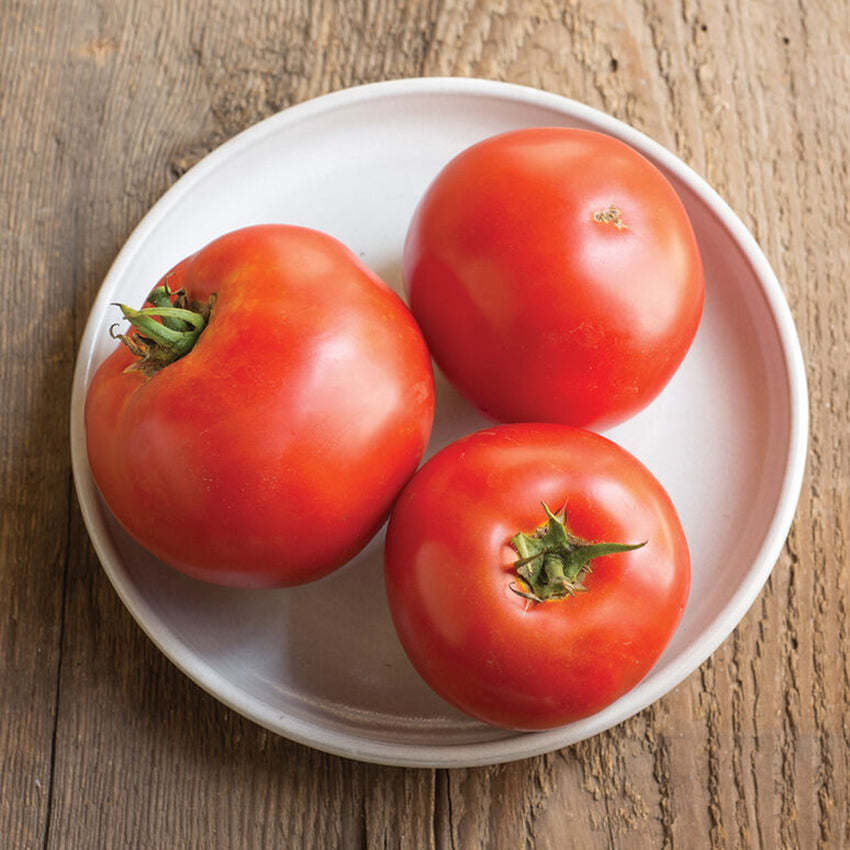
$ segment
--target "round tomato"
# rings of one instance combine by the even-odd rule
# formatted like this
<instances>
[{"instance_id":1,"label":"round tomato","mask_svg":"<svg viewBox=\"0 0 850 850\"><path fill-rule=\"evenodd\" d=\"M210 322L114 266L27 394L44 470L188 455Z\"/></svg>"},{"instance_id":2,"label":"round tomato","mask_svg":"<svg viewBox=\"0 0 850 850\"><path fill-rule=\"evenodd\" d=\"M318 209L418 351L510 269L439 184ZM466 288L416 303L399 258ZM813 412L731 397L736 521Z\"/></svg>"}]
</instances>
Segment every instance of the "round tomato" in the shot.
<instances>
[{"instance_id":1,"label":"round tomato","mask_svg":"<svg viewBox=\"0 0 850 850\"><path fill-rule=\"evenodd\" d=\"M427 462L405 487L392 513L385 543L385 578L391 614L402 645L425 682L455 707L494 726L524 730L551 728L595 713L622 696L647 674L673 635L684 609L690 584L690 560L684 532L668 494L645 467L617 444L593 432L557 424L511 424L477 432L447 446Z\"/></svg>"},{"instance_id":2,"label":"round tomato","mask_svg":"<svg viewBox=\"0 0 850 850\"><path fill-rule=\"evenodd\" d=\"M433 376L428 351L414 320L400 298L338 241L313 229L265 224L228 233L178 264L155 290L145 311L122 308L134 327L94 375L87 393L85 416L90 467L104 500L127 532L161 560L197 578L234 586L287 586L318 578L349 560L371 539L385 519L396 496L419 464L430 433L434 406Z\"/></svg>"},{"instance_id":3,"label":"round tomato","mask_svg":"<svg viewBox=\"0 0 850 850\"><path fill-rule=\"evenodd\" d=\"M633 148L605 134L569 128L533 128L500 134L470 147L445 166L422 197L411 222L403 252L403 272L409 303L439 367L465 398L496 421L546 421L602 429L628 418L653 400L677 370L695 336L703 308L704 280L697 242L684 207L667 178Z\"/></svg>"}]
</instances>

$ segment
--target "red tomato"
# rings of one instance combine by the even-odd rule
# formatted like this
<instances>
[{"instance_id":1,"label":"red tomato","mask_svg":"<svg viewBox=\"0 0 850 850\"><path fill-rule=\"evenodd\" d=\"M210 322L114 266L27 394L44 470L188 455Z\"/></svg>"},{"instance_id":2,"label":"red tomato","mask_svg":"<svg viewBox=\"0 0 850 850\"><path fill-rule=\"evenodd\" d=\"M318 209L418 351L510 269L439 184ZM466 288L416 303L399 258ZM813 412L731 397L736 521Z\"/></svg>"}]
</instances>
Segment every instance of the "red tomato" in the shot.
<instances>
[{"instance_id":1,"label":"red tomato","mask_svg":"<svg viewBox=\"0 0 850 850\"><path fill-rule=\"evenodd\" d=\"M163 561L197 578L234 586L286 586L316 579L346 562L366 544L383 523L396 496L418 465L430 434L434 408L433 379L428 351L413 319L400 298L333 237L308 229L279 225L249 227L221 237L177 265L164 279L170 290L185 289L189 302L216 298L207 324L189 353L158 370L131 368L138 358L122 345L98 369L87 392L85 417L90 464L95 481L116 518L135 539ZM135 330L128 340L138 348L143 334ZM182 324L170 316L154 324Z\"/></svg>"},{"instance_id":2,"label":"red tomato","mask_svg":"<svg viewBox=\"0 0 850 850\"><path fill-rule=\"evenodd\" d=\"M684 610L690 583L690 560L684 533L668 494L645 467L617 444L592 432L556 424L516 424L499 426L464 437L436 454L414 476L401 494L390 519L385 546L385 575L390 609L399 638L413 665L436 692L463 711L491 725L530 731L562 725L600 711L636 685L653 666L673 634Z\"/></svg>"},{"instance_id":3,"label":"red tomato","mask_svg":"<svg viewBox=\"0 0 850 850\"><path fill-rule=\"evenodd\" d=\"M403 268L408 300L438 365L463 396L491 418L500 421L551 421L597 429L608 427L636 413L657 396L679 366L695 335L703 307L704 281L697 243L684 207L667 179L632 147L600 133L567 128L535 128L504 133L472 146L453 159L436 177L415 211L404 247Z\"/></svg>"}]
</instances>

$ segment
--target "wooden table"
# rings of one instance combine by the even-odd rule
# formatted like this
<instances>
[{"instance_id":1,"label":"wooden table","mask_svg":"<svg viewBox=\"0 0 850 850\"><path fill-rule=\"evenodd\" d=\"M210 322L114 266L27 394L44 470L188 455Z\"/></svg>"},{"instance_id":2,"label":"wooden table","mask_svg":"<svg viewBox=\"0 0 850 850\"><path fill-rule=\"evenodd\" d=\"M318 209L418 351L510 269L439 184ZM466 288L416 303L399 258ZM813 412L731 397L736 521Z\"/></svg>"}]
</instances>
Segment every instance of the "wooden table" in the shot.
<instances>
[{"instance_id":1,"label":"wooden table","mask_svg":"<svg viewBox=\"0 0 850 850\"><path fill-rule=\"evenodd\" d=\"M0 846L4 848L540 848L849 847L850 715L848 540L850 529L850 243L848 239L850 136L850 7L840 2L669 3L653 0L391 2L168 0L1 0L0 5L0 206L2 531L0 549ZM273 112L331 90L369 81L425 75L477 76L527 84L575 98L622 118L671 149L716 187L757 237L787 293L805 355L811 402L811 452L797 518L771 579L739 627L711 659L666 697L616 729L559 752L497 767L450 770L383 768L332 757L273 736L218 704L159 654L120 603L92 552L75 498L69 461L68 412L74 358L90 305L115 254L151 204L200 157L234 134Z\"/></svg>"}]
</instances>

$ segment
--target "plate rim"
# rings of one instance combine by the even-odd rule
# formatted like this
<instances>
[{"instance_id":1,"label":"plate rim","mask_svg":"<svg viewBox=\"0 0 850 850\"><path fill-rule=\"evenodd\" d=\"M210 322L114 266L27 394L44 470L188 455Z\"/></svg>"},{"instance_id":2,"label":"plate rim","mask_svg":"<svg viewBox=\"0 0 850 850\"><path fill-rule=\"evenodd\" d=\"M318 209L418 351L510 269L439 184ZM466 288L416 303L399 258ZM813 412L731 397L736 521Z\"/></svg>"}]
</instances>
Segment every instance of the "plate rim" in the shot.
<instances>
[{"instance_id":1,"label":"plate rim","mask_svg":"<svg viewBox=\"0 0 850 850\"><path fill-rule=\"evenodd\" d=\"M386 80L344 88L295 104L254 124L215 148L167 189L145 213L122 246L96 292L78 349L72 385L70 428L71 464L78 502L90 540L103 569L122 602L149 639L181 672L221 703L260 726L290 740L327 753L373 764L423 768L473 767L515 761L569 746L617 725L663 697L696 670L732 633L759 595L776 564L793 523L805 473L808 442L808 393L803 355L788 301L764 253L736 213L698 173L658 142L619 119L572 98L525 85L476 77L434 76ZM116 546L107 533L103 509L88 466L82 410L91 365L98 304L112 281L120 278L163 215L215 171L229 157L291 123L301 122L324 112L389 97L424 95L488 97L536 106L586 122L630 144L663 166L694 193L729 232L751 267L780 342L789 402L788 437L782 482L773 516L745 579L705 630L679 657L676 667L653 679L652 694L645 693L645 680L631 690L627 709L617 703L591 717L567 727L472 743L424 745L383 741L333 729L271 709L255 697L237 689L205 660L187 648L113 563L122 563Z\"/></svg>"}]
</instances>

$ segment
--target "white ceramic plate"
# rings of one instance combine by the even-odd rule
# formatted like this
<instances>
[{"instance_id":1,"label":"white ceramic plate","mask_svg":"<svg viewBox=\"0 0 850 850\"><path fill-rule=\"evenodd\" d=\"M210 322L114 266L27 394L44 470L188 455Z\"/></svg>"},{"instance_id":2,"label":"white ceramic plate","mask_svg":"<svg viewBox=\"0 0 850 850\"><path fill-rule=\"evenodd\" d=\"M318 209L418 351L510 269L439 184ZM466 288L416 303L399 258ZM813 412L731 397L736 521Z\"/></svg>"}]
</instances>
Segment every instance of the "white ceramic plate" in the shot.
<instances>
[{"instance_id":1,"label":"white ceramic plate","mask_svg":"<svg viewBox=\"0 0 850 850\"><path fill-rule=\"evenodd\" d=\"M378 83L335 93L291 108L251 128L213 152L178 181L143 219L116 259L94 303L78 356L71 411L72 460L80 504L94 547L121 599L156 645L191 678L228 706L276 733L329 752L371 762L412 766L469 766L508 761L557 749L612 727L665 694L704 661L736 626L768 578L791 524L802 480L807 440L807 400L802 357L790 313L777 280L749 232L711 188L670 153L626 125L574 101L527 88L475 79L433 78ZM531 125L567 125L598 129L630 143L657 164L678 189L692 219L703 254L707 279L705 315L690 354L664 393L643 413L608 433L651 468L675 501L690 543L693 565L692 591L680 628L655 668L633 691L595 716L556 730L527 734L500 731L465 718L431 693L408 664L394 633L384 595L381 560L382 534L357 558L334 575L310 586L280 591L241 591L205 585L171 571L138 547L114 523L98 497L87 463L82 410L92 372L115 344L107 329L118 317L112 302L141 303L158 278L180 259L226 231L257 222L285 222L315 227L338 237L400 292L400 248L415 203L442 165L467 145L498 132ZM452 439L486 424L438 377L438 414L428 455Z\"/></svg>"}]
</instances>

